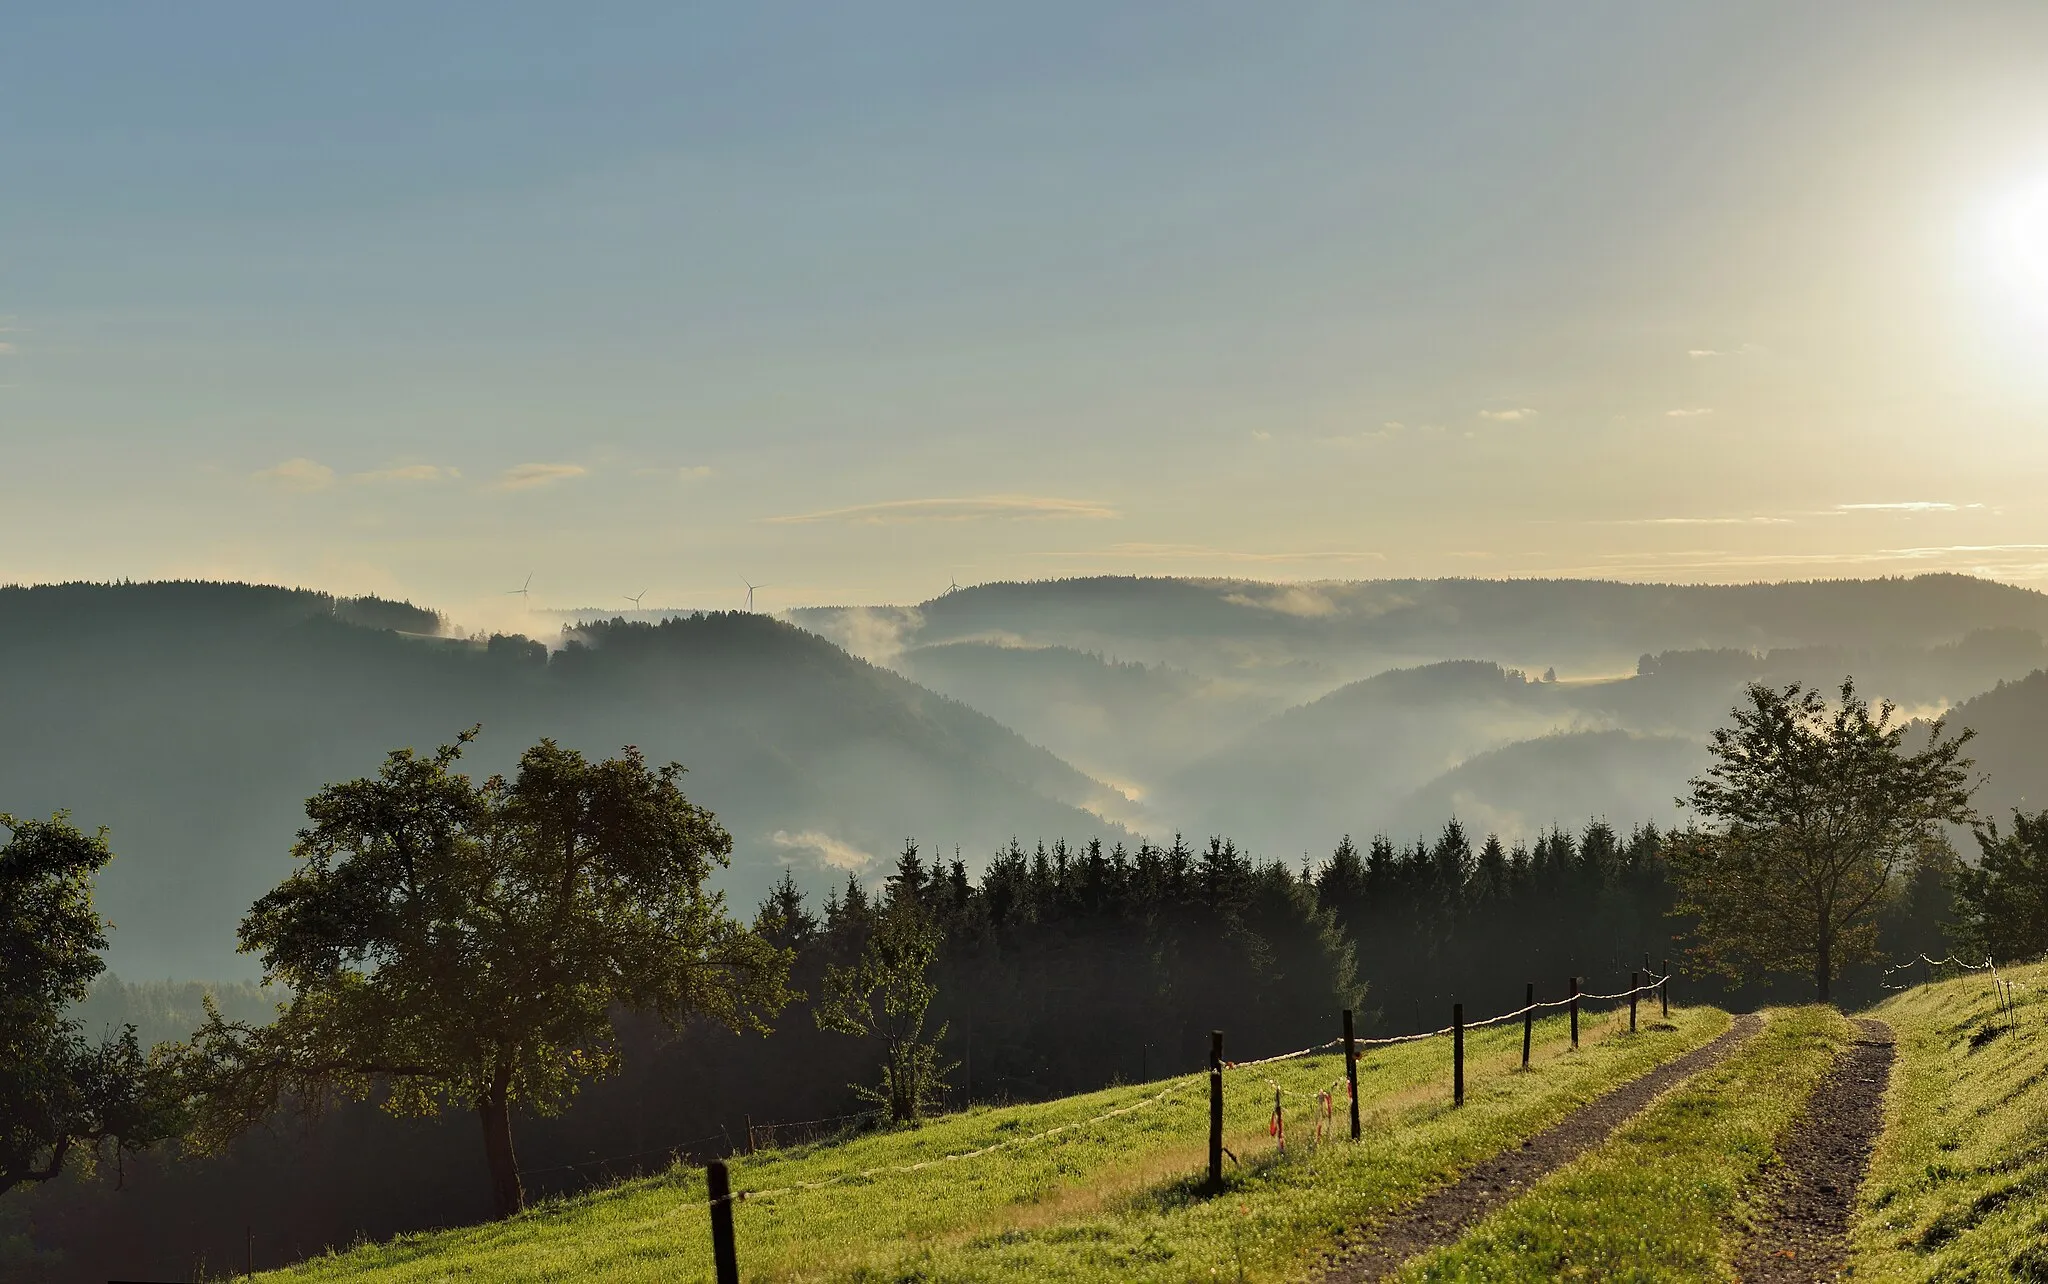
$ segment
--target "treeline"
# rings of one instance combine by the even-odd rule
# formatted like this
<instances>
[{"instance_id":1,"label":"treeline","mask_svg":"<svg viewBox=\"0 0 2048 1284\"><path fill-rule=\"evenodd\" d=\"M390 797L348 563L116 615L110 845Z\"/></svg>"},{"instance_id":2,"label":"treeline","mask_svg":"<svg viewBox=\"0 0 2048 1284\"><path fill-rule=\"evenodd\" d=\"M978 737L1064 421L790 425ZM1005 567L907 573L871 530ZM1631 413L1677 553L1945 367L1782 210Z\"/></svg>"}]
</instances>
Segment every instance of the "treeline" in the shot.
<instances>
[{"instance_id":1,"label":"treeline","mask_svg":"<svg viewBox=\"0 0 2048 1284\"><path fill-rule=\"evenodd\" d=\"M955 1100L1062 1094L1201 1065L1210 1029L1224 1027L1232 1049L1254 1057L1331 1037L1346 1006L1358 1009L1362 1032L1395 1033L1443 1024L1453 997L1484 1008L1515 1006L1527 980L1555 995L1573 974L1606 988L1649 955L1659 964L1676 953L1661 834L1649 824L1622 835L1602 820L1509 847L1492 834L1476 842L1455 819L1437 835L1400 846L1381 836L1362 850L1347 837L1319 864L1257 860L1222 837L1203 845L1041 844L1029 852L1014 842L972 877L963 859L929 860L910 843L877 894L853 877L816 906L788 876L760 908L759 929L797 952L796 984L814 994L825 969L857 958L874 918L911 904L942 933L933 1023L945 1022ZM1700 998L1720 990L1703 979L1693 989Z\"/></svg>"},{"instance_id":2,"label":"treeline","mask_svg":"<svg viewBox=\"0 0 2048 1284\"><path fill-rule=\"evenodd\" d=\"M1435 835L1399 845L1382 835L1360 849L1348 836L1321 862L1260 861L1221 837L1202 845L1040 844L1030 852L1014 841L974 877L962 858L930 860L912 842L874 894L853 876L817 905L787 876L759 909L759 930L797 951L796 986L814 995L826 967L857 958L874 918L910 901L942 931L932 1023L945 1022L954 1101L1064 1094L1200 1066L1211 1029L1225 1027L1231 1049L1249 1058L1331 1038L1346 1006L1358 1009L1361 1033L1401 1033L1444 1025L1454 999L1475 1014L1519 1006L1525 983L1554 998L1575 975L1590 989L1621 989L1630 970L1681 962L1686 921L1676 914L1663 834L1651 823L1622 832L1600 819L1575 832L1553 827L1530 842L1474 837L1454 818ZM1914 875L1880 926L1887 949L1907 953L1939 944L1951 902L1938 870ZM1764 996L1703 974L1680 982L1694 1001L1750 1002ZM1876 969L1860 969L1844 983L1852 994L1875 993ZM796 1023L785 1015L778 1040Z\"/></svg>"}]
</instances>

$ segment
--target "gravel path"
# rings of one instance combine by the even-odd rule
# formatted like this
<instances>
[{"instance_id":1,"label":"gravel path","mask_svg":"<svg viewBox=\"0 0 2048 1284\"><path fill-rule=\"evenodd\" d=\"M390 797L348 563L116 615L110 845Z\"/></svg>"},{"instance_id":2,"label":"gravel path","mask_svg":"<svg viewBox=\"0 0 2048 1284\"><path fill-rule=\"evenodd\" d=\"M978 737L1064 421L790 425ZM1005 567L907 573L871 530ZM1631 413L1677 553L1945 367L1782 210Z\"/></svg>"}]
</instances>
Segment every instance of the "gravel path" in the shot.
<instances>
[{"instance_id":1,"label":"gravel path","mask_svg":"<svg viewBox=\"0 0 2048 1284\"><path fill-rule=\"evenodd\" d=\"M1758 1230L1737 1258L1738 1277L1747 1284L1805 1284L1842 1278L1846 1261L1848 1218L1882 1123L1882 1105L1895 1050L1888 1025L1873 1019L1858 1019L1863 1037L1841 1056L1777 1146L1784 1165L1769 1189L1768 1203Z\"/></svg>"},{"instance_id":2,"label":"gravel path","mask_svg":"<svg viewBox=\"0 0 2048 1284\"><path fill-rule=\"evenodd\" d=\"M1455 1241L1490 1212L1544 1176L1607 1139L1622 1124L1666 1090L1724 1058L1763 1027L1760 1017L1750 1014L1737 1017L1724 1034L1589 1103L1517 1149L1484 1160L1451 1185L1435 1191L1386 1222L1362 1228L1350 1244L1341 1246L1323 1279L1326 1284L1355 1284L1383 1279L1411 1257Z\"/></svg>"}]
</instances>

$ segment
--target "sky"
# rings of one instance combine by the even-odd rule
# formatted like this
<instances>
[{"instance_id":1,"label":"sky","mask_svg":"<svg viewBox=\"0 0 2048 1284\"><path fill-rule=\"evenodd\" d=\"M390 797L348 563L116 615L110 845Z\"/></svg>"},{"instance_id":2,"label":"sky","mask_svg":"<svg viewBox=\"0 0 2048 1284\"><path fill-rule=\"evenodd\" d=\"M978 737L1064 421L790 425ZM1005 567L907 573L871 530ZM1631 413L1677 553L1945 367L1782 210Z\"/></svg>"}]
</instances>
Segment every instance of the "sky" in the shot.
<instances>
[{"instance_id":1,"label":"sky","mask_svg":"<svg viewBox=\"0 0 2048 1284\"><path fill-rule=\"evenodd\" d=\"M739 607L752 580L762 607L921 601L955 583L1107 573L1310 579L1458 575L1729 581L1963 570L2048 587L2048 7L2027 2L1207 4L242 5L16 6L0 42L0 580L227 577L404 597L481 617L532 577L524 607Z\"/></svg>"}]
</instances>

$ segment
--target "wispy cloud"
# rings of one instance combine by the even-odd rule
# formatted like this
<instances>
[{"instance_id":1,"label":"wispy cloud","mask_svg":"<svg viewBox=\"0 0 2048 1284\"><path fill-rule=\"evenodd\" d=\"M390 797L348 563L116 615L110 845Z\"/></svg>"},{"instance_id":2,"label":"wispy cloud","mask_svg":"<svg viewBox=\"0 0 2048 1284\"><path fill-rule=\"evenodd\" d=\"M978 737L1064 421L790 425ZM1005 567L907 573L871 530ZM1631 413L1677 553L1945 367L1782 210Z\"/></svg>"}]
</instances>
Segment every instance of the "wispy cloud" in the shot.
<instances>
[{"instance_id":1,"label":"wispy cloud","mask_svg":"<svg viewBox=\"0 0 2048 1284\"><path fill-rule=\"evenodd\" d=\"M1328 446L1349 447L1374 446L1392 441L1408 431L1408 426L1400 421L1385 421L1376 428L1361 430L1354 433L1321 437L1316 439L1319 444Z\"/></svg>"},{"instance_id":2,"label":"wispy cloud","mask_svg":"<svg viewBox=\"0 0 2048 1284\"><path fill-rule=\"evenodd\" d=\"M1713 414L1712 408L1704 407L1696 407L1692 408L1677 408L1666 411L1666 417L1679 418L1687 418L1705 416Z\"/></svg>"},{"instance_id":3,"label":"wispy cloud","mask_svg":"<svg viewBox=\"0 0 2048 1284\"><path fill-rule=\"evenodd\" d=\"M787 852L808 854L827 867L857 874L873 866L878 861L874 855L820 830L807 830L793 833L785 830L776 830L770 836L770 842Z\"/></svg>"},{"instance_id":4,"label":"wispy cloud","mask_svg":"<svg viewBox=\"0 0 2048 1284\"><path fill-rule=\"evenodd\" d=\"M1538 412L1534 408L1521 407L1499 410L1482 410L1478 412L1480 418L1500 422L1518 422L1536 416Z\"/></svg>"},{"instance_id":5,"label":"wispy cloud","mask_svg":"<svg viewBox=\"0 0 2048 1284\"><path fill-rule=\"evenodd\" d=\"M1749 515L1745 516L1713 516L1709 517L1675 516L1613 520L1597 523L1604 525L1643 526L1718 526L1783 525L1792 524L1795 519L1791 517L1771 515Z\"/></svg>"},{"instance_id":6,"label":"wispy cloud","mask_svg":"<svg viewBox=\"0 0 2048 1284\"><path fill-rule=\"evenodd\" d=\"M2048 575L2048 544L2015 543L2009 544L1929 546L1850 551L1754 553L1732 550L1702 549L1655 552L1634 551L1605 554L1596 566L1546 568L1542 574L1565 576L1590 575L1594 576L1691 574L1716 576L1834 568L1868 571L1873 568L1911 566L1916 572L1957 571L1987 576L2038 579Z\"/></svg>"},{"instance_id":7,"label":"wispy cloud","mask_svg":"<svg viewBox=\"0 0 2048 1284\"><path fill-rule=\"evenodd\" d=\"M262 470L254 474L257 479L292 491L309 492L327 489L336 482L336 472L330 466L308 458L301 457L286 460L270 468Z\"/></svg>"},{"instance_id":8,"label":"wispy cloud","mask_svg":"<svg viewBox=\"0 0 2048 1284\"><path fill-rule=\"evenodd\" d=\"M707 465L639 467L633 470L636 476L674 480L688 483L707 479L714 475L713 467Z\"/></svg>"},{"instance_id":9,"label":"wispy cloud","mask_svg":"<svg viewBox=\"0 0 2048 1284\"><path fill-rule=\"evenodd\" d=\"M1275 551L1269 552L1234 550L1196 544L1140 542L1127 542L1078 553L1047 554L1062 557L1077 556L1108 559L1193 560L1244 563L1339 562L1375 562L1384 560L1384 554L1376 551L1336 550Z\"/></svg>"},{"instance_id":10,"label":"wispy cloud","mask_svg":"<svg viewBox=\"0 0 2048 1284\"><path fill-rule=\"evenodd\" d=\"M1916 500L1912 501L1876 502L1839 504L1834 507L1836 512L1899 512L1908 513L1951 512L1984 508L1983 504L1960 504L1943 501Z\"/></svg>"},{"instance_id":11,"label":"wispy cloud","mask_svg":"<svg viewBox=\"0 0 2048 1284\"><path fill-rule=\"evenodd\" d=\"M1103 519L1120 517L1118 511L1102 503L1053 497L1013 496L989 496L970 498L938 498L886 501L808 513L770 517L769 522L788 524L822 523L889 524L923 521L955 521L1082 518Z\"/></svg>"},{"instance_id":12,"label":"wispy cloud","mask_svg":"<svg viewBox=\"0 0 2048 1284\"><path fill-rule=\"evenodd\" d=\"M503 490L527 490L550 485L565 480L586 475L588 470L580 465L564 463L544 463L536 462L516 465L505 470L498 479L497 488Z\"/></svg>"},{"instance_id":13,"label":"wispy cloud","mask_svg":"<svg viewBox=\"0 0 2048 1284\"><path fill-rule=\"evenodd\" d=\"M433 482L459 479L460 473L456 468L420 463L355 473L349 480L366 483L383 483Z\"/></svg>"},{"instance_id":14,"label":"wispy cloud","mask_svg":"<svg viewBox=\"0 0 2048 1284\"><path fill-rule=\"evenodd\" d=\"M1694 359L1706 359L1735 356L1750 355L1761 351L1760 344L1746 343L1734 349L1725 350L1709 348L1696 348L1688 350L1687 355Z\"/></svg>"}]
</instances>

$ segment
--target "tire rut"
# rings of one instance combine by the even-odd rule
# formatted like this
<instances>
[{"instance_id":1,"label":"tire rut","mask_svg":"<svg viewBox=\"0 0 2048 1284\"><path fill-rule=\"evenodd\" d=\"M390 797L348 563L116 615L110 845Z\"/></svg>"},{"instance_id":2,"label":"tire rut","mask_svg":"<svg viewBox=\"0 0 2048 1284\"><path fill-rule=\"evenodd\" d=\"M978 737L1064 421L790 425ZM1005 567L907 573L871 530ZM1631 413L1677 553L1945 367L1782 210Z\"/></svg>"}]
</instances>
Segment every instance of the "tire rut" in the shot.
<instances>
[{"instance_id":1,"label":"tire rut","mask_svg":"<svg viewBox=\"0 0 2048 1284\"><path fill-rule=\"evenodd\" d=\"M1530 1185L1603 1141L1665 1091L1720 1061L1762 1028L1762 1019L1752 1013L1738 1016L1720 1036L1612 1090L1515 1148L1481 1161L1450 1185L1437 1189L1385 1221L1362 1228L1356 1242L1339 1248L1321 1279L1324 1284L1360 1284L1385 1278L1414 1256L1455 1241L1496 1208L1524 1192Z\"/></svg>"},{"instance_id":2,"label":"tire rut","mask_svg":"<svg viewBox=\"0 0 2048 1284\"><path fill-rule=\"evenodd\" d=\"M1857 1019L1863 1036L1840 1056L1777 1145L1783 1166L1768 1188L1766 1208L1757 1230L1738 1255L1737 1272L1744 1284L1804 1284L1841 1278L1846 1264L1849 1217L1883 1121L1883 1101L1895 1052L1890 1028L1877 1019Z\"/></svg>"}]
</instances>

